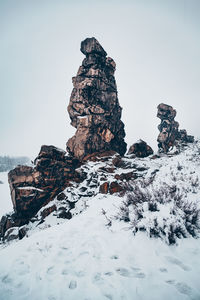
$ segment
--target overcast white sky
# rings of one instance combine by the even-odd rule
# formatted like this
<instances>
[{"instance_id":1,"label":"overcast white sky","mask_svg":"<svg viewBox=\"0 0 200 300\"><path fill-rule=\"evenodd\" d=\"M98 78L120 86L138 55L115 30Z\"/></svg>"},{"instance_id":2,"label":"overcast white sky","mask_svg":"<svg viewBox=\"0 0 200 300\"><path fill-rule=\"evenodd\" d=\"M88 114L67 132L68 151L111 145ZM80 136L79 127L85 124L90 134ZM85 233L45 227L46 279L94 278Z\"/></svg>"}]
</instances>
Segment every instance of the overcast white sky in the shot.
<instances>
[{"instance_id":1,"label":"overcast white sky","mask_svg":"<svg viewBox=\"0 0 200 300\"><path fill-rule=\"evenodd\" d=\"M80 51L80 42L87 37L96 37L110 56L114 59L117 65L116 77L120 103L123 108L123 120L125 124L126 140L129 145L141 137L156 149L157 127L160 121L156 117L156 107L161 102L169 104L178 110L177 120L180 124L180 128L186 128L189 134L200 136L199 116L200 106L200 1L196 0L106 0L94 1L84 0L80 1L56 0L0 0L0 137L0 154L37 156L42 144L51 144L65 149L65 142L74 134L75 130L70 124L67 107L72 89L71 77L75 75L84 57Z\"/></svg>"}]
</instances>

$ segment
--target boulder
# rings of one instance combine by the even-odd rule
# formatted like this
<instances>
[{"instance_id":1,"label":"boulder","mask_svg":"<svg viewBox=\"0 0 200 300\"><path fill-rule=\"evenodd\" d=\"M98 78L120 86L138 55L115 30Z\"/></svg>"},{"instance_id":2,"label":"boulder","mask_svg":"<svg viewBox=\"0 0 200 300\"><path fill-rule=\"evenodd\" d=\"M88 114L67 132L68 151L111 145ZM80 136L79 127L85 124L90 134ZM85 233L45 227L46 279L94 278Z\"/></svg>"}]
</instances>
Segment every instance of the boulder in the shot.
<instances>
[{"instance_id":1,"label":"boulder","mask_svg":"<svg viewBox=\"0 0 200 300\"><path fill-rule=\"evenodd\" d=\"M109 183L108 182L104 182L104 183L100 185L99 192L103 194L107 194L109 190Z\"/></svg>"},{"instance_id":2,"label":"boulder","mask_svg":"<svg viewBox=\"0 0 200 300\"><path fill-rule=\"evenodd\" d=\"M145 141L141 140L139 140L139 141L135 143L129 148L128 155L133 154L137 157L141 158L148 157L148 156L153 154L153 152L152 148L148 145L147 144Z\"/></svg>"},{"instance_id":3,"label":"boulder","mask_svg":"<svg viewBox=\"0 0 200 300\"><path fill-rule=\"evenodd\" d=\"M120 185L117 181L113 181L113 183L112 181L109 187L109 192L111 195L115 193L119 193L119 192L123 191L123 189L122 185Z\"/></svg>"},{"instance_id":4,"label":"boulder","mask_svg":"<svg viewBox=\"0 0 200 300\"><path fill-rule=\"evenodd\" d=\"M77 76L72 79L74 88L73 89L68 107L68 111L71 121L71 125L75 127L77 130L74 136L67 141L67 149L70 154L80 160L82 160L89 155L96 152L110 151L110 150L118 152L120 155L124 155L126 151L126 144L124 140L125 134L123 122L121 120L121 113L122 109L119 104L117 93L117 89L114 74L116 66L114 60L108 57L106 52L97 40L94 37L83 40L81 44L81 51L86 57L83 61L78 71Z\"/></svg>"}]
</instances>

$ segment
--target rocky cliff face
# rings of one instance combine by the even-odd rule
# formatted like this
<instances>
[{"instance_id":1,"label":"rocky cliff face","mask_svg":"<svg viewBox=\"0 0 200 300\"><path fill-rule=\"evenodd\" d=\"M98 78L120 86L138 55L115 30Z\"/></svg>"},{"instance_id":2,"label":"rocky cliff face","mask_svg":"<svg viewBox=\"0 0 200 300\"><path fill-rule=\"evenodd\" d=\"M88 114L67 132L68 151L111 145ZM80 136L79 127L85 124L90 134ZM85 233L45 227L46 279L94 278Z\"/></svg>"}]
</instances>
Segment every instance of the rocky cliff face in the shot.
<instances>
[{"instance_id":1,"label":"rocky cliff face","mask_svg":"<svg viewBox=\"0 0 200 300\"><path fill-rule=\"evenodd\" d=\"M67 149L71 155L81 160L87 155L96 152L111 150L117 151L120 155L124 155L126 151L126 144L124 141L125 134L123 122L121 120L121 113L122 109L119 104L117 93L117 89L114 74L116 65L113 59L107 56L107 54L97 40L94 38L88 38L81 43L81 51L86 57L83 61L79 69L76 77L73 77L73 83L74 87L72 92L68 109L72 126L78 129L75 134L67 143Z\"/></svg>"},{"instance_id":2,"label":"rocky cliff face","mask_svg":"<svg viewBox=\"0 0 200 300\"><path fill-rule=\"evenodd\" d=\"M187 143L193 142L194 141L194 137L187 134L186 130L178 130L179 126L179 123L174 120L176 116L176 111L173 107L166 104L160 103L158 107L157 117L161 119L161 123L159 124L158 128L160 132L157 139L158 143L159 151L167 153L173 146L177 145L178 142Z\"/></svg>"}]
</instances>

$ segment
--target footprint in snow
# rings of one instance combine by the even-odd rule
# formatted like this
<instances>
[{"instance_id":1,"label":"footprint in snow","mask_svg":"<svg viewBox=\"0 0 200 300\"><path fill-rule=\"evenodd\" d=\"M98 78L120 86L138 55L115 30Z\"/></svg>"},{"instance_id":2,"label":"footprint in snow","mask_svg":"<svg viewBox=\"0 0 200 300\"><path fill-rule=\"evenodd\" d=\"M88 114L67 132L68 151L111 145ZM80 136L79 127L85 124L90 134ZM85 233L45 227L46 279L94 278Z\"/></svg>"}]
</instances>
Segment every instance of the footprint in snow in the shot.
<instances>
[{"instance_id":1,"label":"footprint in snow","mask_svg":"<svg viewBox=\"0 0 200 300\"><path fill-rule=\"evenodd\" d=\"M112 300L113 299L112 295L108 294L106 294L104 295L106 299Z\"/></svg>"},{"instance_id":2,"label":"footprint in snow","mask_svg":"<svg viewBox=\"0 0 200 300\"><path fill-rule=\"evenodd\" d=\"M137 272L141 270L140 268L136 267L131 267L131 269L135 272Z\"/></svg>"},{"instance_id":3,"label":"footprint in snow","mask_svg":"<svg viewBox=\"0 0 200 300\"><path fill-rule=\"evenodd\" d=\"M128 269L124 268L119 268L115 270L117 271L116 272L120 275L124 277L133 277L130 275L132 275L129 271Z\"/></svg>"},{"instance_id":4,"label":"footprint in snow","mask_svg":"<svg viewBox=\"0 0 200 300\"><path fill-rule=\"evenodd\" d=\"M168 280L165 282L171 285L174 285L175 284L175 280Z\"/></svg>"},{"instance_id":5,"label":"footprint in snow","mask_svg":"<svg viewBox=\"0 0 200 300\"><path fill-rule=\"evenodd\" d=\"M97 285L101 284L99 285L103 284L104 281L102 277L101 278L101 273L95 273L92 280L94 284L99 284Z\"/></svg>"},{"instance_id":6,"label":"footprint in snow","mask_svg":"<svg viewBox=\"0 0 200 300\"><path fill-rule=\"evenodd\" d=\"M175 280L167 280L166 283L167 283L174 286L179 292L183 294L188 296L191 295L192 291L192 288L185 283L183 282L177 282L177 284Z\"/></svg>"},{"instance_id":7,"label":"footprint in snow","mask_svg":"<svg viewBox=\"0 0 200 300\"><path fill-rule=\"evenodd\" d=\"M146 275L142 272L140 272L136 273L133 277L138 278L142 278L140 279L145 278Z\"/></svg>"},{"instance_id":8,"label":"footprint in snow","mask_svg":"<svg viewBox=\"0 0 200 300\"><path fill-rule=\"evenodd\" d=\"M85 276L85 272L83 271L77 271L79 272L75 272L75 275L78 277L84 277Z\"/></svg>"},{"instance_id":9,"label":"footprint in snow","mask_svg":"<svg viewBox=\"0 0 200 300\"><path fill-rule=\"evenodd\" d=\"M55 269L54 266L52 266L47 269L47 274L52 275L56 274L55 273Z\"/></svg>"},{"instance_id":10,"label":"footprint in snow","mask_svg":"<svg viewBox=\"0 0 200 300\"><path fill-rule=\"evenodd\" d=\"M77 286L77 282L75 280L71 280L69 285L69 289L73 290L74 288L75 290Z\"/></svg>"},{"instance_id":11,"label":"footprint in snow","mask_svg":"<svg viewBox=\"0 0 200 300\"><path fill-rule=\"evenodd\" d=\"M68 248L63 246L61 246L61 249L65 251L69 249Z\"/></svg>"},{"instance_id":12,"label":"footprint in snow","mask_svg":"<svg viewBox=\"0 0 200 300\"><path fill-rule=\"evenodd\" d=\"M110 271L106 272L103 274L107 276L112 276L113 274L113 272L108 272Z\"/></svg>"},{"instance_id":13,"label":"footprint in snow","mask_svg":"<svg viewBox=\"0 0 200 300\"><path fill-rule=\"evenodd\" d=\"M125 268L119 268L117 269L116 270L116 271L120 276L127 277L141 278L145 278L145 274L141 272L137 272L141 269L135 268L137 270L133 270L132 272Z\"/></svg>"},{"instance_id":14,"label":"footprint in snow","mask_svg":"<svg viewBox=\"0 0 200 300\"><path fill-rule=\"evenodd\" d=\"M1 281L6 284L8 284L12 283L12 279L10 278L8 274L4 276L1 278Z\"/></svg>"},{"instance_id":15,"label":"footprint in snow","mask_svg":"<svg viewBox=\"0 0 200 300\"><path fill-rule=\"evenodd\" d=\"M181 293L189 296L190 294L191 296L192 288L185 283L183 282L178 282L175 286L177 290Z\"/></svg>"},{"instance_id":16,"label":"footprint in snow","mask_svg":"<svg viewBox=\"0 0 200 300\"><path fill-rule=\"evenodd\" d=\"M112 255L110 258L115 260L119 258L117 255Z\"/></svg>"},{"instance_id":17,"label":"footprint in snow","mask_svg":"<svg viewBox=\"0 0 200 300\"><path fill-rule=\"evenodd\" d=\"M166 273L169 271L165 268L160 268L159 270L161 271L159 272Z\"/></svg>"},{"instance_id":18,"label":"footprint in snow","mask_svg":"<svg viewBox=\"0 0 200 300\"><path fill-rule=\"evenodd\" d=\"M89 255L89 252L87 251L83 251L85 252L81 252L79 255L79 257L86 255Z\"/></svg>"},{"instance_id":19,"label":"footprint in snow","mask_svg":"<svg viewBox=\"0 0 200 300\"><path fill-rule=\"evenodd\" d=\"M169 262L178 266L185 271L190 271L190 268L182 263L181 261L176 258L168 256L166 256L166 258L168 261Z\"/></svg>"},{"instance_id":20,"label":"footprint in snow","mask_svg":"<svg viewBox=\"0 0 200 300\"><path fill-rule=\"evenodd\" d=\"M63 269L62 271L62 275L66 275L70 273L69 272L68 269Z\"/></svg>"}]
</instances>

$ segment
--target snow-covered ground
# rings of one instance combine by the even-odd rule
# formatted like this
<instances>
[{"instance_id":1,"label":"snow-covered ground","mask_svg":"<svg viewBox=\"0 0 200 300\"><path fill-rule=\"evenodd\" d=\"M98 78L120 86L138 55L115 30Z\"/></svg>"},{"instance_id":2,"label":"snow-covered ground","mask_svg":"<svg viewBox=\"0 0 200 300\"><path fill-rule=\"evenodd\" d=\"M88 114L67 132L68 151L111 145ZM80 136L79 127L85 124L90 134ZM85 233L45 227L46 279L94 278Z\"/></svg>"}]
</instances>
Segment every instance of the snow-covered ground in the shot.
<instances>
[{"instance_id":1,"label":"snow-covered ground","mask_svg":"<svg viewBox=\"0 0 200 300\"><path fill-rule=\"evenodd\" d=\"M200 256L200 240L192 238L181 240L178 246L169 246L159 239L149 239L145 233L140 233L134 237L122 222L118 223L111 229L105 227L106 221L101 211L102 207L111 213L120 201L119 197L112 196L99 199L98 197L88 202L89 207L86 211L63 224L35 233L30 237L14 243L0 251L0 300L14 300L27 299L36 300L89 299L93 300L110 299L159 300L163 299L180 300L188 299L199 300L200 296L199 278L200 270L199 260Z\"/></svg>"},{"instance_id":2,"label":"snow-covered ground","mask_svg":"<svg viewBox=\"0 0 200 300\"><path fill-rule=\"evenodd\" d=\"M2 183L2 184L0 183L0 219L2 215L9 212L13 209L10 195L10 191L8 181L8 175L7 177L8 172L0 172L0 180Z\"/></svg>"},{"instance_id":3,"label":"snow-covered ground","mask_svg":"<svg viewBox=\"0 0 200 300\"><path fill-rule=\"evenodd\" d=\"M54 215L49 215L44 223L29 230L28 236L19 241L13 241L6 245L2 245L0 251L0 300L101 300L105 299L122 300L200 300L200 287L199 283L200 267L200 239L191 238L179 239L176 245L169 245L159 238L149 238L146 232L138 232L134 236L129 224L111 217L117 215L123 198L113 195L98 195L88 198L84 198L85 204L84 211L80 214L76 215L70 220L58 220ZM200 201L200 187L197 179L200 175L200 165L199 156L200 142L193 147L190 147L180 155L170 157L164 156L155 160L145 159L137 160L137 164L148 167L146 179L157 169L154 187L164 182L170 185L175 184L185 195L187 201ZM90 163L91 173L92 167L98 169L97 163ZM107 225L111 218L112 226ZM107 214L102 213L102 208Z\"/></svg>"}]
</instances>

